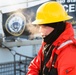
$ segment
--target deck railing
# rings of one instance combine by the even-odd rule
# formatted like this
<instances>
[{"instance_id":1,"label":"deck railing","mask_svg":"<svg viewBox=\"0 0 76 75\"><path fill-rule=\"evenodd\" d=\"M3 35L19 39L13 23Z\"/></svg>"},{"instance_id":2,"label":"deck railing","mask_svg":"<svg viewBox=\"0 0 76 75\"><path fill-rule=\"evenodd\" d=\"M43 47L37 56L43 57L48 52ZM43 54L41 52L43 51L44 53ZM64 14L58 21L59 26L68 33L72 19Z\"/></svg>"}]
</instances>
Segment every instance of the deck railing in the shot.
<instances>
[{"instance_id":1,"label":"deck railing","mask_svg":"<svg viewBox=\"0 0 76 75\"><path fill-rule=\"evenodd\" d=\"M16 53L14 57L14 62L12 62L0 64L0 75L26 75L28 67L28 66L33 58L34 57L30 57L26 56ZM19 56L19 60L16 61L16 56Z\"/></svg>"}]
</instances>

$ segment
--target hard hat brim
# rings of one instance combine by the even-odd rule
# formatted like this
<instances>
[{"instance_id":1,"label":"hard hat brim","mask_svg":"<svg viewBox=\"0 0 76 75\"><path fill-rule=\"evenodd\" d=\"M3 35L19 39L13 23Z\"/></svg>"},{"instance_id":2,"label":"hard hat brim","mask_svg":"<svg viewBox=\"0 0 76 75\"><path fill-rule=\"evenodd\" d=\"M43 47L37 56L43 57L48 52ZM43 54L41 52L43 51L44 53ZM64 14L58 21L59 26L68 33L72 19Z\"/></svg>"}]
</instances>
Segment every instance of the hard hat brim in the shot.
<instances>
[{"instance_id":1,"label":"hard hat brim","mask_svg":"<svg viewBox=\"0 0 76 75\"><path fill-rule=\"evenodd\" d=\"M66 18L63 18L59 20L50 20L48 21L44 19L39 19L38 21L38 19L32 22L32 24L43 24L52 23L64 21L72 19L73 17L68 15Z\"/></svg>"}]
</instances>

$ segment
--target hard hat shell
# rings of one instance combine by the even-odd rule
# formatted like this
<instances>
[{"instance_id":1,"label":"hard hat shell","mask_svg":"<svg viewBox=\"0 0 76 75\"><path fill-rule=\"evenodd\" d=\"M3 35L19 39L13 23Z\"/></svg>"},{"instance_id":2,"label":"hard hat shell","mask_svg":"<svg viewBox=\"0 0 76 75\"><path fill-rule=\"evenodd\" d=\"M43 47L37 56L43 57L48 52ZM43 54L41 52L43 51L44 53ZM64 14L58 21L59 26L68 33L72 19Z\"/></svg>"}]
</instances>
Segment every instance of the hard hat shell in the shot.
<instances>
[{"instance_id":1,"label":"hard hat shell","mask_svg":"<svg viewBox=\"0 0 76 75\"><path fill-rule=\"evenodd\" d=\"M53 23L67 20L74 18L73 17L68 15L63 6L61 6L63 5L55 1L49 1L51 2L47 2L43 4L37 9L36 16L36 20L31 23L34 24L42 24Z\"/></svg>"}]
</instances>

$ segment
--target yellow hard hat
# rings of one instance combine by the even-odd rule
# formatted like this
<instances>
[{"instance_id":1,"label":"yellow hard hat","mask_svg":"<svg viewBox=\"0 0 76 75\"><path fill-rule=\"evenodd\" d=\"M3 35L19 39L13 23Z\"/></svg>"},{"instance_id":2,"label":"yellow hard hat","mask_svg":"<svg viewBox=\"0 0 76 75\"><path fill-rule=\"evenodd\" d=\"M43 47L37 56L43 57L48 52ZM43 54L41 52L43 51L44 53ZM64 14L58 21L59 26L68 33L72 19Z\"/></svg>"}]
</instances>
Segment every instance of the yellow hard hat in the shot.
<instances>
[{"instance_id":1,"label":"yellow hard hat","mask_svg":"<svg viewBox=\"0 0 76 75\"><path fill-rule=\"evenodd\" d=\"M37 9L36 16L36 20L31 23L34 24L42 24L53 23L67 20L74 18L73 17L68 15L63 6L61 6L63 5L55 1L49 1L51 2L47 2L43 4Z\"/></svg>"}]
</instances>

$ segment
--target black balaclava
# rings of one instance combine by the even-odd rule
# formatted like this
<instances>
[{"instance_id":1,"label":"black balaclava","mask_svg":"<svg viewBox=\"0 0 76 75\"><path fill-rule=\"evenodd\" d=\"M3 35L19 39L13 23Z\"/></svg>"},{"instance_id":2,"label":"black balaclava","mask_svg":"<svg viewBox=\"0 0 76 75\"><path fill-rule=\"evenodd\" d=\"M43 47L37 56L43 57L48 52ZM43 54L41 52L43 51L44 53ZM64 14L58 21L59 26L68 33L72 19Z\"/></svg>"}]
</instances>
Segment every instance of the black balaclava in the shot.
<instances>
[{"instance_id":1,"label":"black balaclava","mask_svg":"<svg viewBox=\"0 0 76 75\"><path fill-rule=\"evenodd\" d=\"M49 23L51 24L43 24L46 26L53 27L54 29L50 34L43 38L44 39L44 43L45 42L48 44L52 44L59 36L65 29L65 22L61 21L63 22Z\"/></svg>"}]
</instances>

